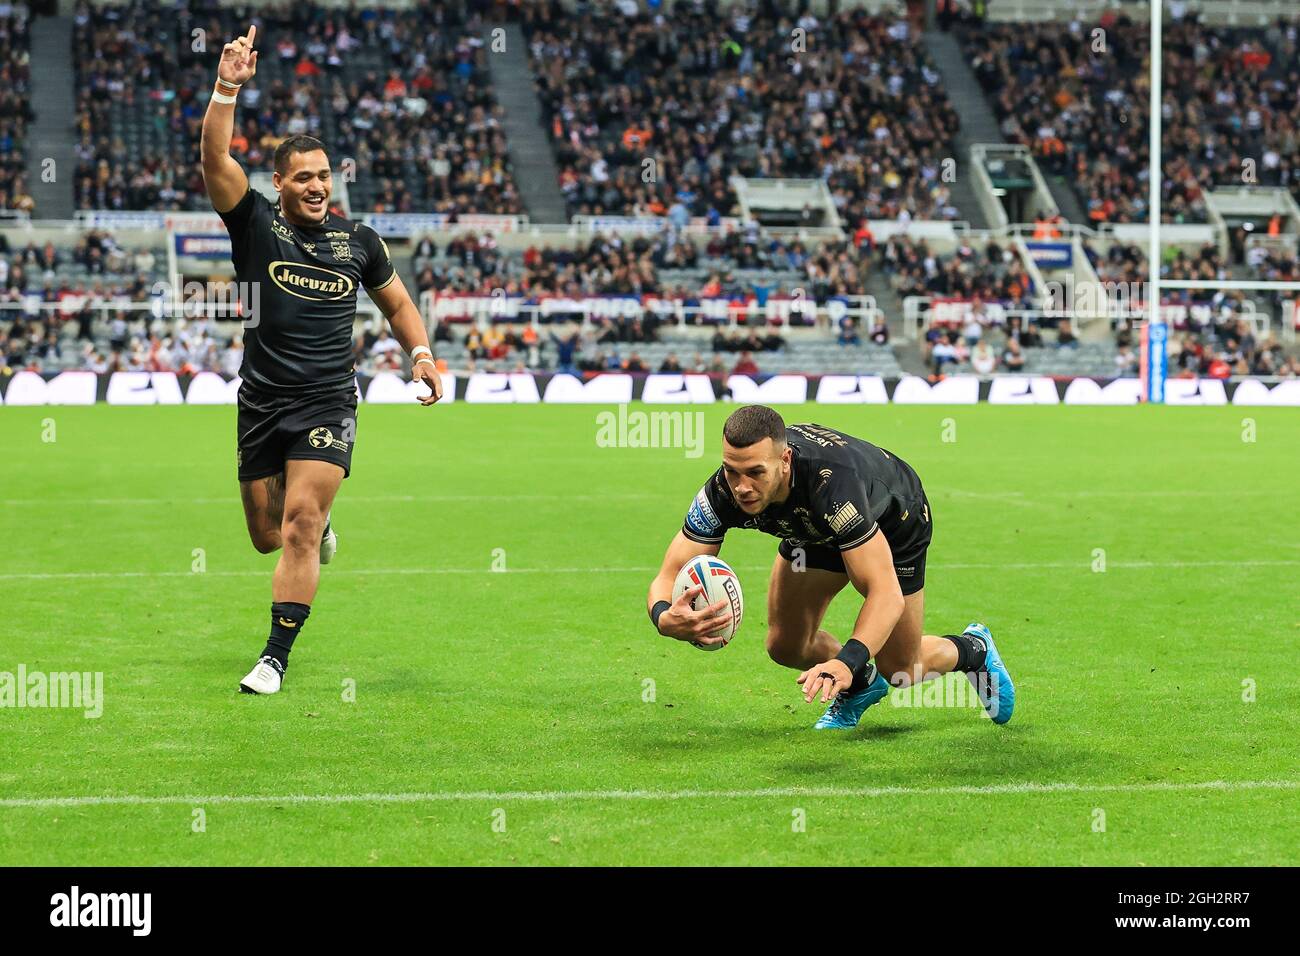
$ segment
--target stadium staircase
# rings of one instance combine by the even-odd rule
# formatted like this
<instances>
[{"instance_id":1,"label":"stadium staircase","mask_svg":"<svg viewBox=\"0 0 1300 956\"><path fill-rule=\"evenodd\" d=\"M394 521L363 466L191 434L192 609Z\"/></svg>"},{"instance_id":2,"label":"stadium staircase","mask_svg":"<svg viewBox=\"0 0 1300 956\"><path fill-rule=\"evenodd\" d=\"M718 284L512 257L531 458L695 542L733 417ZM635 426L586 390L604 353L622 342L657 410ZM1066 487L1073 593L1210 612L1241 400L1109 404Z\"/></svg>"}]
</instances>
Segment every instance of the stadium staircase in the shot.
<instances>
[{"instance_id":1,"label":"stadium staircase","mask_svg":"<svg viewBox=\"0 0 1300 956\"><path fill-rule=\"evenodd\" d=\"M494 93L504 112L503 124L514 174L521 198L532 222L547 224L567 222L566 204L558 183L558 173L540 100L534 86L534 77L529 67L527 43L519 24L488 23L486 29L489 39L497 28L505 30L505 52L489 54L488 58Z\"/></svg>"},{"instance_id":2,"label":"stadium staircase","mask_svg":"<svg viewBox=\"0 0 1300 956\"><path fill-rule=\"evenodd\" d=\"M959 42L953 34L933 29L923 32L923 41L943 79L944 85L962 122L955 143L958 162L958 180L951 185L953 200L964 218L977 228L986 228L990 226L969 182L970 146L977 143L1000 144L1006 142L1000 131L997 119L983 93L981 85L963 53ZM1042 172L1058 210L1069 223L1087 223L1086 214L1069 184L1063 178Z\"/></svg>"},{"instance_id":3,"label":"stadium staircase","mask_svg":"<svg viewBox=\"0 0 1300 956\"><path fill-rule=\"evenodd\" d=\"M29 128L27 183L40 218L70 220L74 213L75 133L75 80L68 53L72 48L73 23L70 16L36 17L31 22L31 62L42 66L31 71L31 104L36 118ZM45 182L43 164L48 158L54 161L55 181Z\"/></svg>"},{"instance_id":4,"label":"stadium staircase","mask_svg":"<svg viewBox=\"0 0 1300 956\"><path fill-rule=\"evenodd\" d=\"M884 313L892 342L902 342L904 306L903 300L892 287L886 274L873 266L867 272L863 290L865 294L874 296L877 307ZM861 332L865 335L870 330L864 328Z\"/></svg>"}]
</instances>

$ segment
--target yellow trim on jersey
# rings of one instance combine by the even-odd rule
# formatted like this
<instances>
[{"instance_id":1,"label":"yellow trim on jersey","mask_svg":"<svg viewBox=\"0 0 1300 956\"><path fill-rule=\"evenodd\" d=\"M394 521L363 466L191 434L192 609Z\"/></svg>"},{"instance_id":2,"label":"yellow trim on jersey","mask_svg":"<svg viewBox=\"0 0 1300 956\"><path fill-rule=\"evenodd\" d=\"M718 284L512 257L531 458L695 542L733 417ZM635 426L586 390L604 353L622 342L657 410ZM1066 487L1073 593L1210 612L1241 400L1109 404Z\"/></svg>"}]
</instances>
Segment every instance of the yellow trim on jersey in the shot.
<instances>
[{"instance_id":1,"label":"yellow trim on jersey","mask_svg":"<svg viewBox=\"0 0 1300 956\"><path fill-rule=\"evenodd\" d=\"M395 268L393 272L385 282L377 286L373 287L366 286L365 288L369 291L380 291L390 284L396 279L398 274Z\"/></svg>"},{"instance_id":2,"label":"yellow trim on jersey","mask_svg":"<svg viewBox=\"0 0 1300 956\"><path fill-rule=\"evenodd\" d=\"M858 539L850 543L842 544L838 546L841 552L854 549L864 543L875 535L879 528L878 523L874 523L868 532Z\"/></svg>"}]
</instances>

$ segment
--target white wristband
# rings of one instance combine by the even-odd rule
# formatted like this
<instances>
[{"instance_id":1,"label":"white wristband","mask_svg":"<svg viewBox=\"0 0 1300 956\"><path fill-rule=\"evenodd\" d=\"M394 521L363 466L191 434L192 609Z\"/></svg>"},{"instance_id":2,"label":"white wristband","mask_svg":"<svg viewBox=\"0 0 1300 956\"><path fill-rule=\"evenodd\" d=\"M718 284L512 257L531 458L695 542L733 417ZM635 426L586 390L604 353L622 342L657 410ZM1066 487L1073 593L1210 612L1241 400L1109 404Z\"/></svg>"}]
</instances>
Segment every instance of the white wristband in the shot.
<instances>
[{"instance_id":1,"label":"white wristband","mask_svg":"<svg viewBox=\"0 0 1300 956\"><path fill-rule=\"evenodd\" d=\"M417 346L411 350L410 356L413 361L419 358L421 354L432 358L432 352L427 346Z\"/></svg>"},{"instance_id":2,"label":"white wristband","mask_svg":"<svg viewBox=\"0 0 1300 956\"><path fill-rule=\"evenodd\" d=\"M214 90L211 97L211 101L221 104L236 104L238 100L236 95L229 95L223 94Z\"/></svg>"}]
</instances>

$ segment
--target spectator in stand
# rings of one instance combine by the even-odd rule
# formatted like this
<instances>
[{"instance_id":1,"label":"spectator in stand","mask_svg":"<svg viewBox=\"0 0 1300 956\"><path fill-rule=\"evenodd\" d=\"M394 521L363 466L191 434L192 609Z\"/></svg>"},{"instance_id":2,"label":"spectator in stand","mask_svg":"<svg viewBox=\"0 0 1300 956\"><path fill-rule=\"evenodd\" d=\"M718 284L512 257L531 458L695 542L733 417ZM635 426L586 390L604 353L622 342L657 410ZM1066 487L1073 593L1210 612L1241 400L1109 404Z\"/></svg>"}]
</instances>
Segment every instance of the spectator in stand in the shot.
<instances>
[{"instance_id":1,"label":"spectator in stand","mask_svg":"<svg viewBox=\"0 0 1300 956\"><path fill-rule=\"evenodd\" d=\"M888 344L889 340L889 332L887 324L882 314L877 317L870 334L870 340L875 344L879 346L884 346Z\"/></svg>"},{"instance_id":2,"label":"spectator in stand","mask_svg":"<svg viewBox=\"0 0 1300 956\"><path fill-rule=\"evenodd\" d=\"M858 346L861 342L858 330L857 319L851 316L845 315L839 319L839 332L837 341L842 346Z\"/></svg>"},{"instance_id":3,"label":"spectator in stand","mask_svg":"<svg viewBox=\"0 0 1300 956\"><path fill-rule=\"evenodd\" d=\"M1062 318L1058 324L1057 333L1057 345L1058 349L1077 349L1079 344L1071 326L1070 320L1066 318Z\"/></svg>"},{"instance_id":4,"label":"spectator in stand","mask_svg":"<svg viewBox=\"0 0 1300 956\"><path fill-rule=\"evenodd\" d=\"M1013 338L1008 338L1006 348L1002 355L1002 364L1009 372L1019 372L1024 368L1025 360L1019 342Z\"/></svg>"},{"instance_id":5,"label":"spectator in stand","mask_svg":"<svg viewBox=\"0 0 1300 956\"><path fill-rule=\"evenodd\" d=\"M981 321L982 311L982 306L976 303L977 308L967 309L963 333L967 346L972 349L979 343L985 329L985 323Z\"/></svg>"},{"instance_id":6,"label":"spectator in stand","mask_svg":"<svg viewBox=\"0 0 1300 956\"><path fill-rule=\"evenodd\" d=\"M1008 340L1014 340L1019 344L1023 346L1023 338L1024 334L1023 321L1020 316L1015 316L1010 318L1007 324L1005 335Z\"/></svg>"},{"instance_id":7,"label":"spectator in stand","mask_svg":"<svg viewBox=\"0 0 1300 956\"><path fill-rule=\"evenodd\" d=\"M1193 374L1199 374L1208 363L1205 347L1198 338L1189 333L1185 333L1180 344L1180 349L1177 356L1177 362L1180 369L1191 372Z\"/></svg>"},{"instance_id":8,"label":"spectator in stand","mask_svg":"<svg viewBox=\"0 0 1300 956\"><path fill-rule=\"evenodd\" d=\"M1232 373L1232 367L1221 356L1215 355L1210 361L1205 373L1208 377L1223 380L1229 378Z\"/></svg>"},{"instance_id":9,"label":"spectator in stand","mask_svg":"<svg viewBox=\"0 0 1300 956\"><path fill-rule=\"evenodd\" d=\"M487 356L487 351L484 345L482 334L478 328L474 327L468 332L465 343L465 347L471 358L478 359L485 359Z\"/></svg>"},{"instance_id":10,"label":"spectator in stand","mask_svg":"<svg viewBox=\"0 0 1300 956\"><path fill-rule=\"evenodd\" d=\"M944 373L944 367L949 364L956 364L958 360L957 348L949 335L943 335L936 341L931 351L932 369L935 376L942 377Z\"/></svg>"},{"instance_id":11,"label":"spectator in stand","mask_svg":"<svg viewBox=\"0 0 1300 956\"><path fill-rule=\"evenodd\" d=\"M578 333L574 332L562 339L552 332L548 334L550 341L555 345L557 352L556 370L561 373L576 375L580 373L575 363L575 357L581 349L581 339Z\"/></svg>"},{"instance_id":12,"label":"spectator in stand","mask_svg":"<svg viewBox=\"0 0 1300 956\"><path fill-rule=\"evenodd\" d=\"M1137 368L1137 359L1131 348L1124 346L1119 349L1115 356L1116 374L1122 377L1129 375Z\"/></svg>"},{"instance_id":13,"label":"spectator in stand","mask_svg":"<svg viewBox=\"0 0 1300 956\"><path fill-rule=\"evenodd\" d=\"M648 373L649 369L642 360L637 352L633 351L631 354L624 367L624 371L631 373Z\"/></svg>"},{"instance_id":14,"label":"spectator in stand","mask_svg":"<svg viewBox=\"0 0 1300 956\"><path fill-rule=\"evenodd\" d=\"M1256 354L1248 374L1265 377L1277 375L1276 359L1273 352L1269 349L1260 349Z\"/></svg>"},{"instance_id":15,"label":"spectator in stand","mask_svg":"<svg viewBox=\"0 0 1300 956\"><path fill-rule=\"evenodd\" d=\"M379 337L369 351L372 356L382 356L392 352L401 350L401 345L391 333L387 329L385 324L385 329L381 337Z\"/></svg>"},{"instance_id":16,"label":"spectator in stand","mask_svg":"<svg viewBox=\"0 0 1300 956\"><path fill-rule=\"evenodd\" d=\"M759 374L759 368L754 360L751 351L745 350L740 353L740 357L732 371L732 374L741 375L754 376Z\"/></svg>"},{"instance_id":17,"label":"spectator in stand","mask_svg":"<svg viewBox=\"0 0 1300 956\"><path fill-rule=\"evenodd\" d=\"M971 364L974 371L981 376L987 376L993 373L997 365L997 358L987 342L980 341L975 347L971 357Z\"/></svg>"},{"instance_id":18,"label":"spectator in stand","mask_svg":"<svg viewBox=\"0 0 1300 956\"><path fill-rule=\"evenodd\" d=\"M681 365L677 358L675 353L671 353L666 356L659 369L659 373L664 374L674 374L681 373L683 370Z\"/></svg>"}]
</instances>

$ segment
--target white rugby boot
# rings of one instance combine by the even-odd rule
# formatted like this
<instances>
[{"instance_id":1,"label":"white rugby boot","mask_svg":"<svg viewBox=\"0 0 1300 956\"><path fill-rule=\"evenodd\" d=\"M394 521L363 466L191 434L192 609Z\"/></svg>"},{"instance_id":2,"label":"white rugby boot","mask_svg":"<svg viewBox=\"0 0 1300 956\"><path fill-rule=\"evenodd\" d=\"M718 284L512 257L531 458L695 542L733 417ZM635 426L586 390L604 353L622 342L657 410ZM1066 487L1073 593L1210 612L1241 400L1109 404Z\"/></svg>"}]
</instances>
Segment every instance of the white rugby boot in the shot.
<instances>
[{"instance_id":1,"label":"white rugby boot","mask_svg":"<svg viewBox=\"0 0 1300 956\"><path fill-rule=\"evenodd\" d=\"M260 658L256 665L240 683L240 693L259 694L265 695L277 693L281 688L284 671L279 661L268 655Z\"/></svg>"},{"instance_id":2,"label":"white rugby boot","mask_svg":"<svg viewBox=\"0 0 1300 956\"><path fill-rule=\"evenodd\" d=\"M329 514L327 517L327 524L321 540L319 556L321 565L328 565L337 552L338 544L338 538L332 527Z\"/></svg>"}]
</instances>

